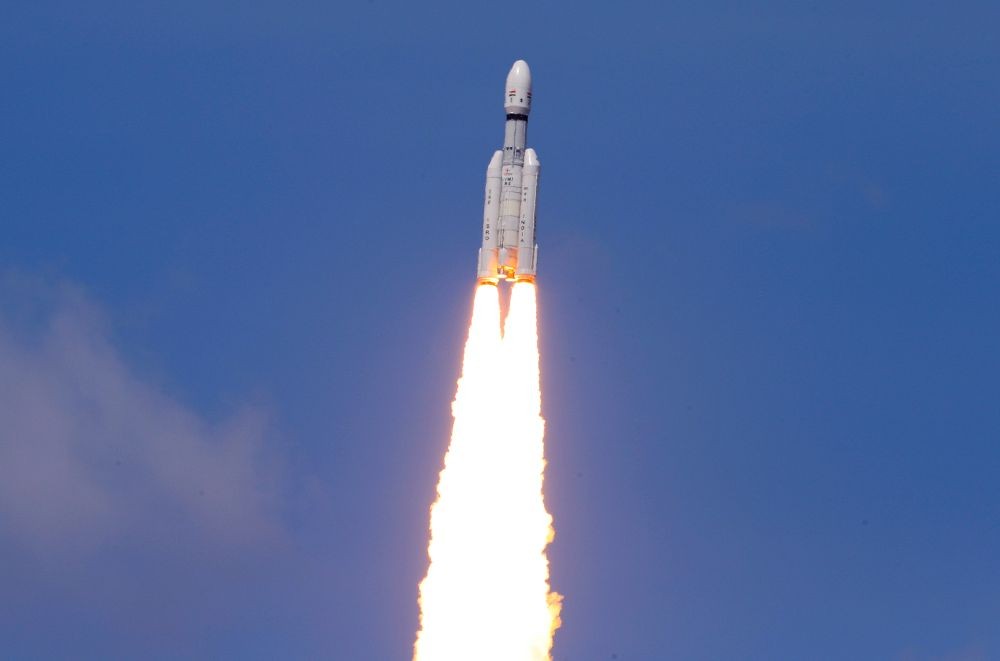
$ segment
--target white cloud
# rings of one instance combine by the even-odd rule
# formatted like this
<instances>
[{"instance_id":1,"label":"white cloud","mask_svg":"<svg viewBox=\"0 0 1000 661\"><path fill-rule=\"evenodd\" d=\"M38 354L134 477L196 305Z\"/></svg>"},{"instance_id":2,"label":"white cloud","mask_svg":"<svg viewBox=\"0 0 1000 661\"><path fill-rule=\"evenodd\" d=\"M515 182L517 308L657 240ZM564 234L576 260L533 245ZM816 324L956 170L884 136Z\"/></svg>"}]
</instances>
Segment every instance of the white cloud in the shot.
<instances>
[{"instance_id":1,"label":"white cloud","mask_svg":"<svg viewBox=\"0 0 1000 661\"><path fill-rule=\"evenodd\" d=\"M277 471L265 453L268 430L264 414L250 407L217 424L211 424L132 372L112 344L97 308L74 288L7 278L0 286L0 541L42 555L95 550L105 545L148 538L170 539L178 535L209 544L236 544L275 539L280 529L276 512Z\"/></svg>"}]
</instances>

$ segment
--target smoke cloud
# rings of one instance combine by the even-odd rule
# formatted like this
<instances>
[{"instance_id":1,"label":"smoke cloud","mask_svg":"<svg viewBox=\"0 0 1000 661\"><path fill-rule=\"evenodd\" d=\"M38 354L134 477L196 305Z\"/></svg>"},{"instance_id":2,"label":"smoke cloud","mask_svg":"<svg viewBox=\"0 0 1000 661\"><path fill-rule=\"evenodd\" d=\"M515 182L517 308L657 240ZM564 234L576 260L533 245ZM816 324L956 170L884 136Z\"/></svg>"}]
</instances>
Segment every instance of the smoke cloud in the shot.
<instances>
[{"instance_id":1,"label":"smoke cloud","mask_svg":"<svg viewBox=\"0 0 1000 661\"><path fill-rule=\"evenodd\" d=\"M76 289L63 285L47 293L50 300L17 320L0 311L0 537L40 553L79 552L99 547L138 530L167 532L171 528L187 528L214 541L255 540L275 533L272 503L276 477L267 473L260 461L266 429L263 413L247 408L219 424L210 424L131 373L110 343L98 310Z\"/></svg>"},{"instance_id":2,"label":"smoke cloud","mask_svg":"<svg viewBox=\"0 0 1000 661\"><path fill-rule=\"evenodd\" d=\"M245 598L254 581L255 569L285 538L278 510L281 481L274 457L267 454L270 433L265 412L249 406L218 422L208 421L135 373L114 346L99 309L78 288L9 277L0 279L0 580L5 596L0 605L0 640L5 640L5 653L76 654L83 648L117 657L153 647L183 655L205 653L156 640L179 640L201 626L226 626L224 600ZM55 628L67 641L45 633Z\"/></svg>"}]
</instances>

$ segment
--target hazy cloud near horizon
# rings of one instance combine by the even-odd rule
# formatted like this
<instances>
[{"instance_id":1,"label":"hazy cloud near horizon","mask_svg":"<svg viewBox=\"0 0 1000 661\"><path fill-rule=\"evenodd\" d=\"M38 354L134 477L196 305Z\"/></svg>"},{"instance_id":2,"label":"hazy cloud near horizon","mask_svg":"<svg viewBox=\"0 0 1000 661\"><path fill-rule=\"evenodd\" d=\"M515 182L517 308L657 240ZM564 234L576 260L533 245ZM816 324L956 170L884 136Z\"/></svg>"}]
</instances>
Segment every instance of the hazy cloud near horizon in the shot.
<instances>
[{"instance_id":1,"label":"hazy cloud near horizon","mask_svg":"<svg viewBox=\"0 0 1000 661\"><path fill-rule=\"evenodd\" d=\"M0 646L8 658L218 658L232 653L231 641L247 641L244 658L271 658L291 643L269 634L276 622L293 621L300 628L295 644L308 647L324 616L325 584L333 581L325 553L303 541L296 513L307 512L323 522L331 519L323 484L300 470L294 478L287 453L266 408L248 403L216 421L180 402L128 361L99 305L72 282L45 282L32 276L0 274L0 587Z\"/></svg>"},{"instance_id":2,"label":"hazy cloud near horizon","mask_svg":"<svg viewBox=\"0 0 1000 661\"><path fill-rule=\"evenodd\" d=\"M53 553L85 553L125 541L163 539L168 546L182 538L211 545L277 540L280 536L276 497L280 482L272 456L265 461L267 422L264 413L249 406L216 425L208 422L132 372L111 342L99 309L79 289L67 284L51 285L7 279L0 281L0 545L17 547L43 557Z\"/></svg>"}]
</instances>

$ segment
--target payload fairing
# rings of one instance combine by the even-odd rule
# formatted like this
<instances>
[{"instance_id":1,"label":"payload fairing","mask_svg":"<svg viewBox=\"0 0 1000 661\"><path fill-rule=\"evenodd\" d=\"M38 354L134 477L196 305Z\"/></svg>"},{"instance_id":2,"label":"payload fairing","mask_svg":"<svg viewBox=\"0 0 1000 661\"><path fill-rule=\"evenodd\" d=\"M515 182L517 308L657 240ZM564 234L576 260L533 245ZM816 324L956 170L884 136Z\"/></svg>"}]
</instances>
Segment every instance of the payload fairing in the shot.
<instances>
[{"instance_id":1,"label":"payload fairing","mask_svg":"<svg viewBox=\"0 0 1000 661\"><path fill-rule=\"evenodd\" d=\"M531 75L526 61L517 60L507 76L504 107L506 112L504 150L495 152L487 169L485 193L482 244L479 255L478 278L480 283L496 283L501 279L516 281L534 281L536 273L537 247L535 240L535 217L540 165L534 149L525 148L528 116L531 104Z\"/></svg>"}]
</instances>

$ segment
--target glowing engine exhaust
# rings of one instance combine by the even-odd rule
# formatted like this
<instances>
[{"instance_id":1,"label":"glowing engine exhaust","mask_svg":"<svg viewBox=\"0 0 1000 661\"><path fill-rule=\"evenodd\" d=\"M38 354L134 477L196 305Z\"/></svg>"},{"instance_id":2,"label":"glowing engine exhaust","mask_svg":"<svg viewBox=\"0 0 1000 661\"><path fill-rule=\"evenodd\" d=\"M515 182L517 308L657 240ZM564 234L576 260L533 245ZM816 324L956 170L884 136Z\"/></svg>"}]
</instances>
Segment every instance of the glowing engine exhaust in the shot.
<instances>
[{"instance_id":1,"label":"glowing engine exhaust","mask_svg":"<svg viewBox=\"0 0 1000 661\"><path fill-rule=\"evenodd\" d=\"M438 487L438 498L431 509L430 567L420 587L421 626L415 646L414 661L549 661L554 631L559 625L560 596L549 590L546 547L553 537L552 518L545 509L542 490L544 466L544 422L540 415L539 360L537 345L535 284L523 282L514 285L503 337L500 331L498 288L489 284L478 286L461 375L453 408L454 424L451 441ZM504 388L497 388L496 375L501 368L510 378Z\"/></svg>"}]
</instances>

